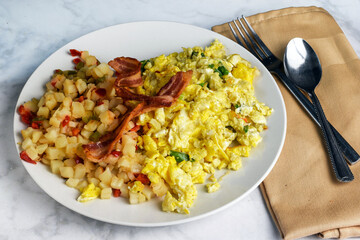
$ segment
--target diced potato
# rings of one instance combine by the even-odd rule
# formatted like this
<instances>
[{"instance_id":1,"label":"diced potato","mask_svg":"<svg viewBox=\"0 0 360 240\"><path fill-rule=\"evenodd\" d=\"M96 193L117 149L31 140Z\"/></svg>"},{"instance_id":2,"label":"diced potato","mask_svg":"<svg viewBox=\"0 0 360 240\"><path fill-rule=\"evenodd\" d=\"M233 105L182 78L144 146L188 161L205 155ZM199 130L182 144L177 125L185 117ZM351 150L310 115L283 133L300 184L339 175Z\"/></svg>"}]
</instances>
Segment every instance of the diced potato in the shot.
<instances>
[{"instance_id":1,"label":"diced potato","mask_svg":"<svg viewBox=\"0 0 360 240\"><path fill-rule=\"evenodd\" d=\"M34 145L33 141L29 138L31 137L28 137L24 139L22 143L22 148L25 150L29 148Z\"/></svg>"},{"instance_id":2,"label":"diced potato","mask_svg":"<svg viewBox=\"0 0 360 240\"><path fill-rule=\"evenodd\" d=\"M127 110L126 106L125 106L121 104L120 104L115 108L119 110L121 114L124 114Z\"/></svg>"},{"instance_id":3,"label":"diced potato","mask_svg":"<svg viewBox=\"0 0 360 240\"><path fill-rule=\"evenodd\" d=\"M101 135L105 134L107 130L107 125L106 125L103 123L102 123L98 126L97 130Z\"/></svg>"},{"instance_id":4,"label":"diced potato","mask_svg":"<svg viewBox=\"0 0 360 240\"><path fill-rule=\"evenodd\" d=\"M95 107L93 111L94 111L95 114L99 116L102 112L104 112L108 110L109 101L107 100L103 100L103 104L100 105Z\"/></svg>"},{"instance_id":5,"label":"diced potato","mask_svg":"<svg viewBox=\"0 0 360 240\"><path fill-rule=\"evenodd\" d=\"M109 73L113 73L112 72L109 67L108 64L104 63L102 63L97 66L97 67L104 75Z\"/></svg>"},{"instance_id":6,"label":"diced potato","mask_svg":"<svg viewBox=\"0 0 360 240\"><path fill-rule=\"evenodd\" d=\"M87 100L84 100L84 106L85 110L93 111L91 110L93 110L95 106L95 102L89 99L85 99Z\"/></svg>"},{"instance_id":7,"label":"diced potato","mask_svg":"<svg viewBox=\"0 0 360 240\"><path fill-rule=\"evenodd\" d=\"M46 165L50 165L51 160L47 159L42 157L40 161L44 164Z\"/></svg>"},{"instance_id":8,"label":"diced potato","mask_svg":"<svg viewBox=\"0 0 360 240\"><path fill-rule=\"evenodd\" d=\"M130 197L129 196L129 191L128 186L127 184L123 184L120 189L121 193L121 197L122 196L126 198Z\"/></svg>"},{"instance_id":9,"label":"diced potato","mask_svg":"<svg viewBox=\"0 0 360 240\"><path fill-rule=\"evenodd\" d=\"M88 56L84 59L85 61L86 66L90 66L98 64L97 63L97 59L93 56L89 55L91 56Z\"/></svg>"},{"instance_id":10,"label":"diced potato","mask_svg":"<svg viewBox=\"0 0 360 240\"><path fill-rule=\"evenodd\" d=\"M77 137L73 136L71 137L67 137L67 143L70 144L76 144L77 142Z\"/></svg>"},{"instance_id":11,"label":"diced potato","mask_svg":"<svg viewBox=\"0 0 360 240\"><path fill-rule=\"evenodd\" d=\"M63 101L62 106L65 108L70 109L72 103L72 99L69 97L65 97Z\"/></svg>"},{"instance_id":12,"label":"diced potato","mask_svg":"<svg viewBox=\"0 0 360 240\"><path fill-rule=\"evenodd\" d=\"M92 69L92 73L91 71L93 77L95 78L99 78L104 76L104 74L102 73L100 69L97 68L99 67L96 67Z\"/></svg>"},{"instance_id":13,"label":"diced potato","mask_svg":"<svg viewBox=\"0 0 360 240\"><path fill-rule=\"evenodd\" d=\"M100 180L96 178L90 178L89 181L89 183L92 183L96 186L98 186L100 182Z\"/></svg>"},{"instance_id":14,"label":"diced potato","mask_svg":"<svg viewBox=\"0 0 360 240\"><path fill-rule=\"evenodd\" d=\"M55 141L59 134L59 129L55 127L51 127L47 129L47 133L43 135L45 136L44 137L50 141L51 142L55 142Z\"/></svg>"},{"instance_id":15,"label":"diced potato","mask_svg":"<svg viewBox=\"0 0 360 240\"><path fill-rule=\"evenodd\" d=\"M164 195L165 195L168 190L168 189L163 180L164 179L159 179L161 180L157 183L151 183L151 188L152 186L153 191L156 195L156 196L160 197Z\"/></svg>"},{"instance_id":16,"label":"diced potato","mask_svg":"<svg viewBox=\"0 0 360 240\"><path fill-rule=\"evenodd\" d=\"M114 113L109 110L106 111L101 113L99 116L101 122L107 125L109 125L114 121L115 115Z\"/></svg>"},{"instance_id":17,"label":"diced potato","mask_svg":"<svg viewBox=\"0 0 360 240\"><path fill-rule=\"evenodd\" d=\"M59 168L61 177L66 178L73 178L74 172L74 171L73 167L69 167L63 166Z\"/></svg>"},{"instance_id":18,"label":"diced potato","mask_svg":"<svg viewBox=\"0 0 360 240\"><path fill-rule=\"evenodd\" d=\"M82 129L80 133L85 139L89 139L89 138L92 133L91 131L88 131L84 129Z\"/></svg>"},{"instance_id":19,"label":"diced potato","mask_svg":"<svg viewBox=\"0 0 360 240\"><path fill-rule=\"evenodd\" d=\"M45 102L45 100L44 96L42 97L41 97L37 105L39 107L44 106Z\"/></svg>"},{"instance_id":20,"label":"diced potato","mask_svg":"<svg viewBox=\"0 0 360 240\"><path fill-rule=\"evenodd\" d=\"M68 159L64 161L64 166L70 167L74 167L76 164L75 160L71 158L72 159Z\"/></svg>"},{"instance_id":21,"label":"diced potato","mask_svg":"<svg viewBox=\"0 0 360 240\"><path fill-rule=\"evenodd\" d=\"M55 114L50 118L49 123L49 124L53 126L59 128L57 127L61 127L60 126L61 121L57 119L56 115Z\"/></svg>"},{"instance_id":22,"label":"diced potato","mask_svg":"<svg viewBox=\"0 0 360 240\"><path fill-rule=\"evenodd\" d=\"M57 105L57 102L55 98L54 94L47 94L45 97L45 106L50 110L54 109Z\"/></svg>"},{"instance_id":23,"label":"diced potato","mask_svg":"<svg viewBox=\"0 0 360 240\"><path fill-rule=\"evenodd\" d=\"M130 204L138 204L146 201L146 200L145 196L141 193L137 193L129 192L129 200Z\"/></svg>"},{"instance_id":24,"label":"diced potato","mask_svg":"<svg viewBox=\"0 0 360 240\"><path fill-rule=\"evenodd\" d=\"M98 178L100 177L98 176L104 172L104 171L103 167L98 167L95 171L95 177Z\"/></svg>"},{"instance_id":25,"label":"diced potato","mask_svg":"<svg viewBox=\"0 0 360 240\"><path fill-rule=\"evenodd\" d=\"M78 79L75 84L77 89L80 94L84 93L87 88L87 85L85 81L81 79Z\"/></svg>"},{"instance_id":26,"label":"diced potato","mask_svg":"<svg viewBox=\"0 0 360 240\"><path fill-rule=\"evenodd\" d=\"M80 192L82 192L84 188L88 185L88 182L85 180L81 180L83 181L80 181L76 187Z\"/></svg>"},{"instance_id":27,"label":"diced potato","mask_svg":"<svg viewBox=\"0 0 360 240\"><path fill-rule=\"evenodd\" d=\"M65 149L66 156L70 158L74 158L76 153L78 144L67 144L66 148Z\"/></svg>"},{"instance_id":28,"label":"diced potato","mask_svg":"<svg viewBox=\"0 0 360 240\"><path fill-rule=\"evenodd\" d=\"M47 148L48 146L48 144L39 144L41 145L37 145L36 147L38 154L43 154Z\"/></svg>"},{"instance_id":29,"label":"diced potato","mask_svg":"<svg viewBox=\"0 0 360 240\"><path fill-rule=\"evenodd\" d=\"M46 107L40 107L38 111L37 112L37 116L41 117L48 118L49 116L50 111L48 107L44 106Z\"/></svg>"},{"instance_id":30,"label":"diced potato","mask_svg":"<svg viewBox=\"0 0 360 240\"><path fill-rule=\"evenodd\" d=\"M54 95L57 102L63 102L63 101L65 97L64 93L60 92L55 92Z\"/></svg>"},{"instance_id":31,"label":"diced potato","mask_svg":"<svg viewBox=\"0 0 360 240\"><path fill-rule=\"evenodd\" d=\"M152 191L151 187L150 187L146 185L145 185L143 190L142 192L146 198L148 200L149 200L155 196L154 192Z\"/></svg>"},{"instance_id":32,"label":"diced potato","mask_svg":"<svg viewBox=\"0 0 360 240\"><path fill-rule=\"evenodd\" d=\"M95 170L96 167L94 163L90 161L85 159L84 161L84 165L87 173L93 170Z\"/></svg>"},{"instance_id":33,"label":"diced potato","mask_svg":"<svg viewBox=\"0 0 360 240\"><path fill-rule=\"evenodd\" d=\"M101 193L100 198L103 199L109 199L111 198L112 190L112 189L108 187L109 188L103 188L101 191Z\"/></svg>"},{"instance_id":34,"label":"diced potato","mask_svg":"<svg viewBox=\"0 0 360 240\"><path fill-rule=\"evenodd\" d=\"M38 159L39 155L38 157L38 153L35 147L36 146L31 146L25 150L28 156L33 160L34 160Z\"/></svg>"},{"instance_id":35,"label":"diced potato","mask_svg":"<svg viewBox=\"0 0 360 240\"><path fill-rule=\"evenodd\" d=\"M30 110L32 112L37 112L38 108L37 103L39 102L35 99L29 101L25 103L24 104L24 108Z\"/></svg>"},{"instance_id":36,"label":"diced potato","mask_svg":"<svg viewBox=\"0 0 360 240\"><path fill-rule=\"evenodd\" d=\"M123 145L123 149L122 151L124 155L128 155L129 156L134 157L136 149L136 140L132 139L129 135L123 135L122 141Z\"/></svg>"},{"instance_id":37,"label":"diced potato","mask_svg":"<svg viewBox=\"0 0 360 240\"><path fill-rule=\"evenodd\" d=\"M112 176L110 184L111 187L115 189L120 189L123 184L124 184L124 180L122 179L117 178L119 177L113 176Z\"/></svg>"},{"instance_id":38,"label":"diced potato","mask_svg":"<svg viewBox=\"0 0 360 240\"><path fill-rule=\"evenodd\" d=\"M72 188L76 188L78 185L80 180L75 178L69 178L65 183L66 185Z\"/></svg>"},{"instance_id":39,"label":"diced potato","mask_svg":"<svg viewBox=\"0 0 360 240\"><path fill-rule=\"evenodd\" d=\"M74 170L75 170L74 174L74 178L81 179L85 176L86 172L86 168L85 168L84 164L79 163L75 165Z\"/></svg>"},{"instance_id":40,"label":"diced potato","mask_svg":"<svg viewBox=\"0 0 360 240\"><path fill-rule=\"evenodd\" d=\"M67 139L65 135L63 134L59 134L55 141L55 147L58 148L62 148L66 147L67 143Z\"/></svg>"},{"instance_id":41,"label":"diced potato","mask_svg":"<svg viewBox=\"0 0 360 240\"><path fill-rule=\"evenodd\" d=\"M60 174L60 167L63 167L64 165L63 161L59 160L51 160L50 165L52 173L56 174Z\"/></svg>"},{"instance_id":42,"label":"diced potato","mask_svg":"<svg viewBox=\"0 0 360 240\"><path fill-rule=\"evenodd\" d=\"M54 147L48 147L45 151L46 157L51 160L61 160L65 157L65 153L60 149L58 149Z\"/></svg>"},{"instance_id":43,"label":"diced potato","mask_svg":"<svg viewBox=\"0 0 360 240\"><path fill-rule=\"evenodd\" d=\"M83 136L79 135L77 135L77 142L81 144L88 144L89 142L89 140L85 139Z\"/></svg>"},{"instance_id":44,"label":"diced potato","mask_svg":"<svg viewBox=\"0 0 360 240\"><path fill-rule=\"evenodd\" d=\"M72 105L72 116L75 118L83 118L81 117L85 116L85 109L83 105L79 102L73 102Z\"/></svg>"},{"instance_id":45,"label":"diced potato","mask_svg":"<svg viewBox=\"0 0 360 240\"><path fill-rule=\"evenodd\" d=\"M81 57L80 55L81 59L85 60L89 55L89 52L87 51L81 51Z\"/></svg>"},{"instance_id":46,"label":"diced potato","mask_svg":"<svg viewBox=\"0 0 360 240\"><path fill-rule=\"evenodd\" d=\"M34 130L33 134L32 135L32 141L33 143L37 143L40 138L43 134L41 130Z\"/></svg>"},{"instance_id":47,"label":"diced potato","mask_svg":"<svg viewBox=\"0 0 360 240\"><path fill-rule=\"evenodd\" d=\"M129 180L129 178L127 174L125 173L127 172L121 171L117 174L117 176L119 179L125 181L123 182L128 182Z\"/></svg>"},{"instance_id":48,"label":"diced potato","mask_svg":"<svg viewBox=\"0 0 360 240\"><path fill-rule=\"evenodd\" d=\"M108 185L110 185L112 177L112 174L109 168L107 167L105 170L105 171L98 175L98 177L100 180L102 182Z\"/></svg>"},{"instance_id":49,"label":"diced potato","mask_svg":"<svg viewBox=\"0 0 360 240\"><path fill-rule=\"evenodd\" d=\"M21 132L23 139L27 138L31 138L32 136L32 134L34 130L32 127L29 127L23 130L21 130Z\"/></svg>"},{"instance_id":50,"label":"diced potato","mask_svg":"<svg viewBox=\"0 0 360 240\"><path fill-rule=\"evenodd\" d=\"M63 90L66 97L71 97L72 99L76 97L77 95L77 89L73 81L68 79L66 79L63 84Z\"/></svg>"},{"instance_id":51,"label":"diced potato","mask_svg":"<svg viewBox=\"0 0 360 240\"><path fill-rule=\"evenodd\" d=\"M94 120L90 120L84 127L85 130L92 132L96 130L100 123L98 121Z\"/></svg>"},{"instance_id":52,"label":"diced potato","mask_svg":"<svg viewBox=\"0 0 360 240\"><path fill-rule=\"evenodd\" d=\"M102 189L107 188L109 188L111 186L103 182L100 182L98 186Z\"/></svg>"}]
</instances>

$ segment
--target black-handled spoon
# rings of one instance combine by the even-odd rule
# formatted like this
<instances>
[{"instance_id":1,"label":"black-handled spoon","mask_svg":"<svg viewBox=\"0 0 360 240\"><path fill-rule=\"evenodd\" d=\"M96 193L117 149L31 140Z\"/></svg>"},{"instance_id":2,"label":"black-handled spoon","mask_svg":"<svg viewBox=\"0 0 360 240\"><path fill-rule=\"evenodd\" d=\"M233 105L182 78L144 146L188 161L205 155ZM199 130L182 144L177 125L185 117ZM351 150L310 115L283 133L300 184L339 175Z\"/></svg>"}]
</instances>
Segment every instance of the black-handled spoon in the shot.
<instances>
[{"instance_id":1,"label":"black-handled spoon","mask_svg":"<svg viewBox=\"0 0 360 240\"><path fill-rule=\"evenodd\" d=\"M289 79L295 83L299 87L308 93L314 105L321 127L323 135L331 162L337 179L342 182L348 182L353 181L354 177L341 152L331 129L318 99L315 93L315 89L321 80L322 70L319 60L315 52L307 42L300 38L294 38L287 45L284 56L284 66L285 72Z\"/></svg>"}]
</instances>

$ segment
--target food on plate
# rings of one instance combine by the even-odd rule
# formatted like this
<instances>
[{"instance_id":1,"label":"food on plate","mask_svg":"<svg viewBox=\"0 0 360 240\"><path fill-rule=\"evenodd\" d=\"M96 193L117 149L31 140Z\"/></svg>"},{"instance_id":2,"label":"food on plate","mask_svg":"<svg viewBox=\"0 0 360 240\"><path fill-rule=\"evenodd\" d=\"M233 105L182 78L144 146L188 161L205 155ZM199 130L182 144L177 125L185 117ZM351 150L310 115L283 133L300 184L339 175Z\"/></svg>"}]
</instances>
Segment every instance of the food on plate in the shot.
<instances>
[{"instance_id":1,"label":"food on plate","mask_svg":"<svg viewBox=\"0 0 360 240\"><path fill-rule=\"evenodd\" d=\"M97 198L126 197L131 204L141 203L156 197L161 198L163 211L171 212L188 213L197 197L197 189L195 184L203 184L207 192L219 191L221 178L214 177L220 169L237 170L242 167L242 157L249 156L250 150L262 140L260 133L267 128L267 116L271 115L272 109L257 100L254 94L253 82L260 72L238 54L226 55L225 47L216 39L209 47L183 48L182 52L164 55L141 61L128 57L118 57L107 63L101 63L86 51L70 50L76 70L56 70L46 86L46 93L39 99L33 99L20 106L18 110L22 122L29 126L21 131L22 137L20 159L33 164L40 162L47 165L51 171L65 179L65 184L80 191L77 201L86 202Z\"/></svg>"}]
</instances>

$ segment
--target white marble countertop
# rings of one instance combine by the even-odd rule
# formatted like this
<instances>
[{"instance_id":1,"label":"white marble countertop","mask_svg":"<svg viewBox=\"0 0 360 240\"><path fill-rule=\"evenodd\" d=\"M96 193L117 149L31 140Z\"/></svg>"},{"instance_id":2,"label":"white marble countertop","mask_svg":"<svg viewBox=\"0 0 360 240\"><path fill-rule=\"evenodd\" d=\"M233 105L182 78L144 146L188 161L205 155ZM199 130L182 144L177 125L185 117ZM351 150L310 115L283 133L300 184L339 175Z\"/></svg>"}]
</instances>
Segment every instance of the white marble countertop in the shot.
<instances>
[{"instance_id":1,"label":"white marble countertop","mask_svg":"<svg viewBox=\"0 0 360 240\"><path fill-rule=\"evenodd\" d=\"M2 162L0 166L0 187L1 191L0 204L0 239L165 239L277 239L281 238L266 208L258 188L244 199L227 209L204 219L176 226L152 228L140 228L120 226L94 220L80 215L64 207L51 198L37 186L25 170L18 157L13 142L12 122L16 100L25 82L38 65L57 49L75 38L104 27L122 23L147 20L160 20L182 22L206 28L228 21L242 14L246 16L265 11L292 6L319 6L329 11L342 28L358 55L360 54L360 29L357 25L360 21L360 1L324 1L320 0L296 1L289 0L276 2L264 0L247 1L227 0L220 1L212 0L204 0L194 1L190 0L174 1L161 0L103 1L68 0L56 1L37 0L23 1L0 1L0 103L0 131ZM306 239L316 238L311 236Z\"/></svg>"}]
</instances>

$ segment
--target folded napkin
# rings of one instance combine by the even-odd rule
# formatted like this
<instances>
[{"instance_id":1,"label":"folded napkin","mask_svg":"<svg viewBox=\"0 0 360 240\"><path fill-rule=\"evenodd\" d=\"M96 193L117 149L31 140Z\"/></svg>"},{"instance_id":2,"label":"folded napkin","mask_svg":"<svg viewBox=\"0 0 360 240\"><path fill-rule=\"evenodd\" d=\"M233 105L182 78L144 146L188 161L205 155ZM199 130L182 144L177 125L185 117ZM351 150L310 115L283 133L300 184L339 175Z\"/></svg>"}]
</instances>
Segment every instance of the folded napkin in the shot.
<instances>
[{"instance_id":1,"label":"folded napkin","mask_svg":"<svg viewBox=\"0 0 360 240\"><path fill-rule=\"evenodd\" d=\"M350 166L356 180L349 183L339 183L334 176L320 130L281 82L277 80L286 104L288 124L285 143L280 158L271 172L261 185L261 190L270 212L281 234L284 239L292 239L316 234L324 238L344 238L356 236L360 236L360 163ZM300 8L289 8L258 14L247 18L254 29L274 54L281 59L288 41L295 37L304 38L314 49L318 55L323 68L323 74L322 79L316 90L318 96L328 119L333 125L354 148L358 152L360 152L360 61L339 26L329 13L322 8L314 7L302 7ZM235 40L227 23L217 26L213 26L212 30Z\"/></svg>"}]
</instances>

